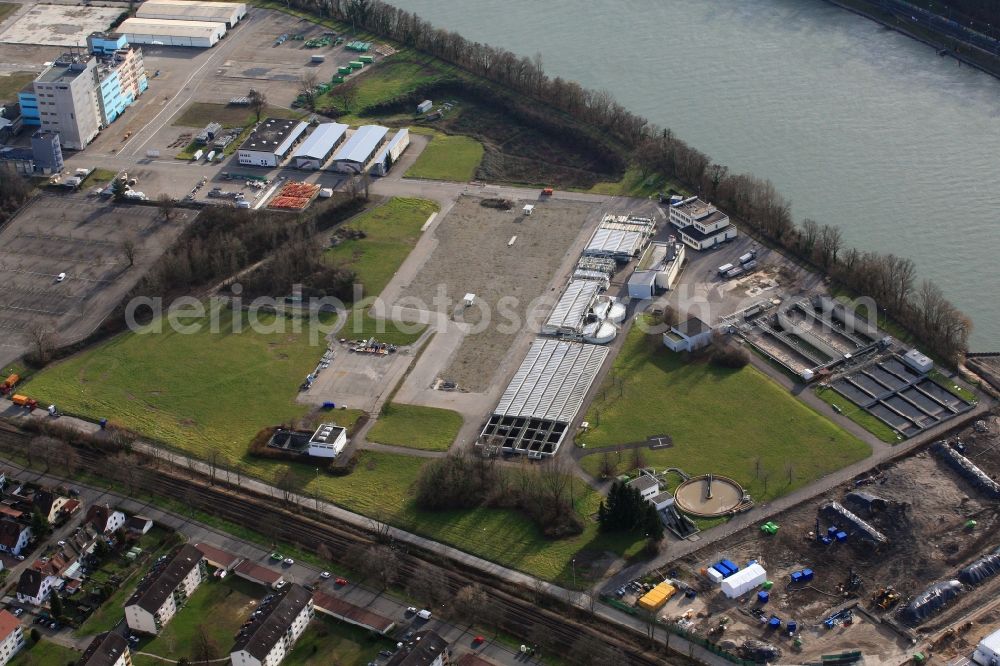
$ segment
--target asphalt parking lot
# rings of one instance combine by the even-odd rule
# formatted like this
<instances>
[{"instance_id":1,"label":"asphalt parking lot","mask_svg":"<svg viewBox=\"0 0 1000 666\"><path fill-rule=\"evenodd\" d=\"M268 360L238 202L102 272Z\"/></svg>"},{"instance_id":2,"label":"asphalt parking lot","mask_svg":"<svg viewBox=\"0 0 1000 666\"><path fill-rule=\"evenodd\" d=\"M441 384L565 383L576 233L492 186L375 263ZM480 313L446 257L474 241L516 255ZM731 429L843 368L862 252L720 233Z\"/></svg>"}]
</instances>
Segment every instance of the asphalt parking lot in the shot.
<instances>
[{"instance_id":1,"label":"asphalt parking lot","mask_svg":"<svg viewBox=\"0 0 1000 666\"><path fill-rule=\"evenodd\" d=\"M43 194L35 199L4 227L0 235L0 280L5 286L0 292L0 366L32 348L36 333L50 332L59 344L68 344L86 337L104 318L178 236L194 215L192 211L177 209L174 218L167 223L156 206L119 205L78 194L68 195ZM122 245L128 239L136 243L135 265L130 268Z\"/></svg>"}]
</instances>

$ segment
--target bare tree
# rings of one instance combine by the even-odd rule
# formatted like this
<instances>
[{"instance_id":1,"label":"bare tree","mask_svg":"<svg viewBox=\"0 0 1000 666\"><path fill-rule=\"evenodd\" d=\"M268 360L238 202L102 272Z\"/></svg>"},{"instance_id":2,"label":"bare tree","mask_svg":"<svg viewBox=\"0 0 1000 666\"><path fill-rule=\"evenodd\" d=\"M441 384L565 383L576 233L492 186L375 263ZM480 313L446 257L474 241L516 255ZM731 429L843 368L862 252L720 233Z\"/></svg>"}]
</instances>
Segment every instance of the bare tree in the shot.
<instances>
[{"instance_id":1,"label":"bare tree","mask_svg":"<svg viewBox=\"0 0 1000 666\"><path fill-rule=\"evenodd\" d=\"M299 93L305 101L305 105L311 110L315 110L316 91L319 81L318 71L314 68L310 68L302 71L299 78Z\"/></svg>"},{"instance_id":2,"label":"bare tree","mask_svg":"<svg viewBox=\"0 0 1000 666\"><path fill-rule=\"evenodd\" d=\"M255 113L255 121L259 123L263 112L267 106L267 98L264 92L252 88L248 96L250 109Z\"/></svg>"},{"instance_id":3,"label":"bare tree","mask_svg":"<svg viewBox=\"0 0 1000 666\"><path fill-rule=\"evenodd\" d=\"M218 449L212 449L208 455L208 463L210 475L210 485L214 485L216 480L217 471L220 458L220 453Z\"/></svg>"},{"instance_id":4,"label":"bare tree","mask_svg":"<svg viewBox=\"0 0 1000 666\"><path fill-rule=\"evenodd\" d=\"M600 469L600 474L602 478L609 478L614 475L616 468L611 459L609 451L605 450L602 454Z\"/></svg>"},{"instance_id":5,"label":"bare tree","mask_svg":"<svg viewBox=\"0 0 1000 666\"><path fill-rule=\"evenodd\" d=\"M204 624L198 624L193 641L192 651L192 655L196 661L206 662L219 658L220 652L219 648L215 641L209 634Z\"/></svg>"},{"instance_id":6,"label":"bare tree","mask_svg":"<svg viewBox=\"0 0 1000 666\"><path fill-rule=\"evenodd\" d=\"M363 580L373 580L381 584L381 589L385 589L394 583L399 573L399 563L397 553L387 545L377 545L365 546L361 544L355 544L349 548L346 557L349 566L360 574Z\"/></svg>"},{"instance_id":7,"label":"bare tree","mask_svg":"<svg viewBox=\"0 0 1000 666\"><path fill-rule=\"evenodd\" d=\"M30 328L28 332L37 361L42 364L47 363L54 345L54 335L51 329L42 324L36 324Z\"/></svg>"},{"instance_id":8,"label":"bare tree","mask_svg":"<svg viewBox=\"0 0 1000 666\"><path fill-rule=\"evenodd\" d=\"M329 546L325 542L321 542L317 545L316 552L317 556L321 559L325 561L332 561L333 557L333 554Z\"/></svg>"},{"instance_id":9,"label":"bare tree","mask_svg":"<svg viewBox=\"0 0 1000 666\"><path fill-rule=\"evenodd\" d=\"M410 595L430 606L436 606L447 600L450 596L447 577L439 567L426 564L421 564L407 581L407 590Z\"/></svg>"},{"instance_id":10,"label":"bare tree","mask_svg":"<svg viewBox=\"0 0 1000 666\"><path fill-rule=\"evenodd\" d=\"M357 99L357 90L355 86L351 85L341 85L336 90L336 98L343 113L350 113Z\"/></svg>"},{"instance_id":11,"label":"bare tree","mask_svg":"<svg viewBox=\"0 0 1000 666\"><path fill-rule=\"evenodd\" d=\"M121 243L121 251L124 258L127 262L129 268L134 266L137 254L137 245L134 239L130 238L125 238Z\"/></svg>"},{"instance_id":12,"label":"bare tree","mask_svg":"<svg viewBox=\"0 0 1000 666\"><path fill-rule=\"evenodd\" d=\"M165 222L169 222L173 218L176 211L176 200L168 194L161 194L157 199L157 205Z\"/></svg>"},{"instance_id":13,"label":"bare tree","mask_svg":"<svg viewBox=\"0 0 1000 666\"><path fill-rule=\"evenodd\" d=\"M482 622L491 602L486 592L478 585L467 585L458 590L453 601L453 609L458 618L468 623L470 627Z\"/></svg>"},{"instance_id":14,"label":"bare tree","mask_svg":"<svg viewBox=\"0 0 1000 666\"><path fill-rule=\"evenodd\" d=\"M277 489L281 491L283 501L288 502L295 487L295 476L291 468L286 468L280 475L276 482Z\"/></svg>"}]
</instances>

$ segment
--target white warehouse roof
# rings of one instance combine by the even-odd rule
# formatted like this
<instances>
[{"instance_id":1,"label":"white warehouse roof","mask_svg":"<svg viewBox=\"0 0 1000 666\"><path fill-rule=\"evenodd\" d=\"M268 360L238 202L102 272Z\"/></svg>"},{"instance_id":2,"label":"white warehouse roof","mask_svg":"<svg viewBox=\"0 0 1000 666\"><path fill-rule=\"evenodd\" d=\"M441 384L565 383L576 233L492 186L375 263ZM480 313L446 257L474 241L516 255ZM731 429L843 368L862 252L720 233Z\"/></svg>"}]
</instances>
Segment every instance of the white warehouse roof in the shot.
<instances>
[{"instance_id":1,"label":"white warehouse roof","mask_svg":"<svg viewBox=\"0 0 1000 666\"><path fill-rule=\"evenodd\" d=\"M376 147L388 133L388 128L376 125L369 125L358 128L334 156L334 161L346 161L358 163L362 163L367 161Z\"/></svg>"},{"instance_id":2,"label":"white warehouse roof","mask_svg":"<svg viewBox=\"0 0 1000 666\"><path fill-rule=\"evenodd\" d=\"M151 35L173 36L191 38L203 38L210 39L214 35L221 37L226 31L226 23L185 20L129 18L124 21L115 29L116 33Z\"/></svg>"},{"instance_id":3,"label":"white warehouse roof","mask_svg":"<svg viewBox=\"0 0 1000 666\"><path fill-rule=\"evenodd\" d=\"M326 157L332 148L343 136L349 128L347 124L333 123L322 123L312 132L293 154L293 158L309 158L322 159Z\"/></svg>"},{"instance_id":4,"label":"white warehouse roof","mask_svg":"<svg viewBox=\"0 0 1000 666\"><path fill-rule=\"evenodd\" d=\"M147 0L136 11L136 18L153 19L172 19L218 22L234 24L246 14L246 4L229 2L203 2L188 0Z\"/></svg>"},{"instance_id":5,"label":"white warehouse roof","mask_svg":"<svg viewBox=\"0 0 1000 666\"><path fill-rule=\"evenodd\" d=\"M575 418L590 387L609 352L608 348L595 345L548 339L537 339L533 343L528 353L503 394L494 413L498 415L537 418L569 423Z\"/></svg>"},{"instance_id":6,"label":"white warehouse roof","mask_svg":"<svg viewBox=\"0 0 1000 666\"><path fill-rule=\"evenodd\" d=\"M408 140L408 128L402 128L394 136L378 153L375 158L376 163L384 161L387 155L400 143L405 140Z\"/></svg>"},{"instance_id":7,"label":"white warehouse roof","mask_svg":"<svg viewBox=\"0 0 1000 666\"><path fill-rule=\"evenodd\" d=\"M560 330L582 331L585 317L598 294L600 287L598 282L590 280L573 280L568 285L550 315L543 328L546 332Z\"/></svg>"},{"instance_id":8,"label":"white warehouse roof","mask_svg":"<svg viewBox=\"0 0 1000 666\"><path fill-rule=\"evenodd\" d=\"M583 253L594 256L631 256L635 254L645 241L645 237L641 232L602 228L598 228Z\"/></svg>"}]
</instances>

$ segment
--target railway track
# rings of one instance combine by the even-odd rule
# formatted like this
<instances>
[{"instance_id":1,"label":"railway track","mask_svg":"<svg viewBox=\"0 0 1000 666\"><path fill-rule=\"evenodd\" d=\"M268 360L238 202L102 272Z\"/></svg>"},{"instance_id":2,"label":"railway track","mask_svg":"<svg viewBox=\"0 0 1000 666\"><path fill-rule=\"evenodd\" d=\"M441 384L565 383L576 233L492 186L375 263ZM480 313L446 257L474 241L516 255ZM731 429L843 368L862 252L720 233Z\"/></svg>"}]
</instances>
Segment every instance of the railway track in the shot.
<instances>
[{"instance_id":1,"label":"railway track","mask_svg":"<svg viewBox=\"0 0 1000 666\"><path fill-rule=\"evenodd\" d=\"M453 561L443 562L440 555L407 546L397 548L400 580L408 580L419 570L435 569L441 573L451 594L470 584L478 584L488 593L497 612L495 622L502 630L527 641L539 635L548 636L547 649L565 654L585 636L621 652L629 664L640 666L694 663L681 656L653 653L639 647L650 642L645 634L611 622L595 621L580 610L547 594L534 601L524 597L525 590L478 570ZM218 481L211 486L206 478L188 477L161 461L134 454L150 464L140 467L135 482L143 491L164 497L179 498L204 512L260 532L260 516L269 513L278 517L271 526L276 540L298 545L315 553L323 545L338 563L343 563L351 548L357 545L367 546L376 542L377 534L347 524L330 522L327 517L299 506L300 511L291 511L274 498L261 496ZM81 469L100 477L108 477L111 470L107 453L76 445ZM0 449L26 450L32 435L0 421Z\"/></svg>"}]
</instances>

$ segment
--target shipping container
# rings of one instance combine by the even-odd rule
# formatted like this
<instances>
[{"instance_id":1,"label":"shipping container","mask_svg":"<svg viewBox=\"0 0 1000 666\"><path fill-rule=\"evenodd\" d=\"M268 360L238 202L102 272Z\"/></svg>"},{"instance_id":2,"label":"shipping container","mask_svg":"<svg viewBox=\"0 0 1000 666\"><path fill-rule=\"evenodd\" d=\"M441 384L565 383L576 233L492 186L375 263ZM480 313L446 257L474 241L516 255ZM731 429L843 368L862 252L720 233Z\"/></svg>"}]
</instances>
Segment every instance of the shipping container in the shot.
<instances>
[{"instance_id":1,"label":"shipping container","mask_svg":"<svg viewBox=\"0 0 1000 666\"><path fill-rule=\"evenodd\" d=\"M350 61L349 63L349 67L353 70L360 69L364 67L364 63L360 61Z\"/></svg>"},{"instance_id":2,"label":"shipping container","mask_svg":"<svg viewBox=\"0 0 1000 666\"><path fill-rule=\"evenodd\" d=\"M358 58L359 62L360 61L367 64L370 64L374 63L374 57L370 55L363 55Z\"/></svg>"},{"instance_id":3,"label":"shipping container","mask_svg":"<svg viewBox=\"0 0 1000 666\"><path fill-rule=\"evenodd\" d=\"M720 266L717 270L720 275L725 275L729 271L734 268L734 265L730 263L727 263Z\"/></svg>"},{"instance_id":4,"label":"shipping container","mask_svg":"<svg viewBox=\"0 0 1000 666\"><path fill-rule=\"evenodd\" d=\"M341 74L349 74L352 72L352 68L348 66L339 66L338 69L338 73Z\"/></svg>"},{"instance_id":5,"label":"shipping container","mask_svg":"<svg viewBox=\"0 0 1000 666\"><path fill-rule=\"evenodd\" d=\"M745 264L755 259L755 252L750 252L743 255L738 259L741 264Z\"/></svg>"}]
</instances>

